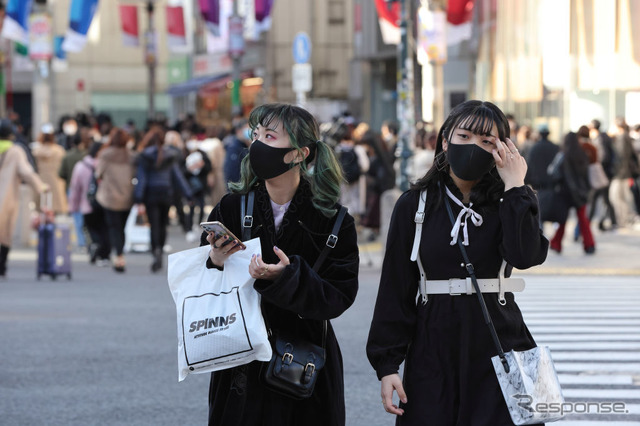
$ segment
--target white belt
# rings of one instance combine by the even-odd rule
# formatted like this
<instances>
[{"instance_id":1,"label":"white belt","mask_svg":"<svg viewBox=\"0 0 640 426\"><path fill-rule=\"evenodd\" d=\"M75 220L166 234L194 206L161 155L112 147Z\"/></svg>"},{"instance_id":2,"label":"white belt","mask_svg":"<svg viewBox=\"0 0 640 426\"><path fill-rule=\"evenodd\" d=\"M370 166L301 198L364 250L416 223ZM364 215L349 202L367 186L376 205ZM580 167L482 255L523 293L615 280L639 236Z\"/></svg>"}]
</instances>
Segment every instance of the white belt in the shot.
<instances>
[{"instance_id":1,"label":"white belt","mask_svg":"<svg viewBox=\"0 0 640 426\"><path fill-rule=\"evenodd\" d=\"M448 294L453 296L465 294L468 295L474 294L475 292L471 278L468 277L465 279L433 280L426 280L426 294ZM523 278L504 278L502 279L494 278L492 279L478 279L478 283L482 293L522 292L526 286Z\"/></svg>"}]
</instances>

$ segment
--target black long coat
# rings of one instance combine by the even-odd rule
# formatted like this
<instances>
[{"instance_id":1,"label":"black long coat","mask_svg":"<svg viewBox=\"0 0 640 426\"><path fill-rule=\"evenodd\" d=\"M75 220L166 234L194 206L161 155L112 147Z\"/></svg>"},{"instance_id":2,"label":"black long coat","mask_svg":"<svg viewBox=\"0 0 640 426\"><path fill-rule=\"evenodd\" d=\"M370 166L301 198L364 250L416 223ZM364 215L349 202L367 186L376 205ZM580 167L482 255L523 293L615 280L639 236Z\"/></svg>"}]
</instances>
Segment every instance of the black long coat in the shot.
<instances>
[{"instance_id":1,"label":"black long coat","mask_svg":"<svg viewBox=\"0 0 640 426\"><path fill-rule=\"evenodd\" d=\"M405 360L404 385L408 402L400 405L406 412L397 418L397 425L443 426L460 425L478 425L495 426L512 425L490 358L497 354L476 295L430 295L426 305L416 301L419 277L418 265L410 260L415 230L414 216L418 206L419 191L411 190L402 195L396 205L392 216L377 300L367 345L367 355L379 378L398 372L400 364ZM472 208L482 216L484 222L478 228L468 221L469 246L465 247L478 278L497 278L503 257L512 266L523 269L542 263L546 258L548 244L539 227L537 201L531 189L524 186L504 192L502 201ZM438 188L428 192L420 248L420 254L428 280L443 280L468 277L458 244L450 245L452 226L444 204L437 206ZM525 350L534 347L535 343L526 326L512 293L505 293L507 304L501 307L496 293L487 293L484 297L504 350ZM461 210L454 202L450 202L455 217ZM460 200L461 194L454 185L449 188Z\"/></svg>"},{"instance_id":2,"label":"black long coat","mask_svg":"<svg viewBox=\"0 0 640 426\"><path fill-rule=\"evenodd\" d=\"M323 321L338 317L354 302L358 287L359 260L356 231L353 218L347 214L341 226L336 247L332 249L317 274L312 268L331 232L336 217L327 218L312 205L309 185L303 179L285 215L279 231L275 231L272 208L268 194L262 182L257 186L253 217L252 238L260 237L263 261L274 265L280 261L273 251L274 244L290 258L290 263L277 281L256 280L254 287L262 296L263 312L270 327L274 330L282 330L321 345ZM265 388L259 380L260 368L266 363L256 362L212 374L209 395L209 424L218 426L297 425L340 426L345 424L344 390L342 358L334 332L329 322L326 345L326 363L319 377L312 397L305 400L293 400ZM236 236L241 237L240 206L240 194L225 195L209 216L209 221L218 220L225 224ZM201 244L206 244L204 233Z\"/></svg>"}]
</instances>

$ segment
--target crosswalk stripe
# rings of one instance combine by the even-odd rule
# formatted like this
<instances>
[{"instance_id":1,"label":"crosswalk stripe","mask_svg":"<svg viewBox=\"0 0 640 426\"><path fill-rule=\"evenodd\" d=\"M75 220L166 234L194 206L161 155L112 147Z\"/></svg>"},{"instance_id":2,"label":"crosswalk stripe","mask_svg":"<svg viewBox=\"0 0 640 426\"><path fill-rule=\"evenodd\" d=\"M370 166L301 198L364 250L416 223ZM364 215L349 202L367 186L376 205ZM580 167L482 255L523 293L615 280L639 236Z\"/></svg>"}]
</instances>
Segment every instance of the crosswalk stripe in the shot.
<instances>
[{"instance_id":1,"label":"crosswalk stripe","mask_svg":"<svg viewBox=\"0 0 640 426\"><path fill-rule=\"evenodd\" d=\"M636 361L640 360L640 352L580 352L552 351L554 361L611 361L613 362L618 361Z\"/></svg>"},{"instance_id":2,"label":"crosswalk stripe","mask_svg":"<svg viewBox=\"0 0 640 426\"><path fill-rule=\"evenodd\" d=\"M597 409L581 413L576 411L559 424L570 426L621 426L640 425L640 281L637 277L563 277L560 286L557 280L549 280L544 277L526 276L527 286L525 292L516 294L516 299L527 325L538 345L549 346L566 401L575 404L602 402L624 402L627 414L597 413Z\"/></svg>"},{"instance_id":3,"label":"crosswalk stripe","mask_svg":"<svg viewBox=\"0 0 640 426\"><path fill-rule=\"evenodd\" d=\"M633 377L630 375L592 375L570 374L558 374L559 381L563 385L633 385ZM555 354L552 355L555 360Z\"/></svg>"}]
</instances>

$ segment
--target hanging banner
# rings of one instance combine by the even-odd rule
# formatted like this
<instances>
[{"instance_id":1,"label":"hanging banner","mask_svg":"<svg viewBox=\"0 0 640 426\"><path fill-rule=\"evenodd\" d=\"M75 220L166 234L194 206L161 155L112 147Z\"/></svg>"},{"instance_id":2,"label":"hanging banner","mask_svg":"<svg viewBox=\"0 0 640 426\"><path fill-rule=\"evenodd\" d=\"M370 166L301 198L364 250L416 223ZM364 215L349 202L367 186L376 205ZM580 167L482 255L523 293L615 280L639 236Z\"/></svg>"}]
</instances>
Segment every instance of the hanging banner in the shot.
<instances>
[{"instance_id":1,"label":"hanging banner","mask_svg":"<svg viewBox=\"0 0 640 426\"><path fill-rule=\"evenodd\" d=\"M446 17L446 13L439 11L430 11L427 7L421 6L418 11L417 44L417 57L418 61L421 65L425 65L431 62L438 64L444 64L447 60L447 47L446 32L447 28Z\"/></svg>"},{"instance_id":2,"label":"hanging banner","mask_svg":"<svg viewBox=\"0 0 640 426\"><path fill-rule=\"evenodd\" d=\"M447 19L448 23L447 28L447 45L454 45L466 40L472 39L472 23L474 0L449 0L447 4Z\"/></svg>"},{"instance_id":3,"label":"hanging banner","mask_svg":"<svg viewBox=\"0 0 640 426\"><path fill-rule=\"evenodd\" d=\"M400 1L389 3L384 0L375 0L375 4L378 15L380 28L383 40L385 44L400 44L400 31L399 27L400 9Z\"/></svg>"},{"instance_id":4,"label":"hanging banner","mask_svg":"<svg viewBox=\"0 0 640 426\"><path fill-rule=\"evenodd\" d=\"M130 47L138 47L140 44L138 20L138 9L137 5L120 4L119 8L121 23L123 45Z\"/></svg>"},{"instance_id":5,"label":"hanging banner","mask_svg":"<svg viewBox=\"0 0 640 426\"><path fill-rule=\"evenodd\" d=\"M273 0L255 0L254 6L255 10L256 29L258 33L262 32L267 31L271 28L271 11L273 4Z\"/></svg>"},{"instance_id":6,"label":"hanging banner","mask_svg":"<svg viewBox=\"0 0 640 426\"><path fill-rule=\"evenodd\" d=\"M32 4L32 0L9 0L6 6L1 36L5 38L13 40L26 45L29 43L29 16Z\"/></svg>"},{"instance_id":7,"label":"hanging banner","mask_svg":"<svg viewBox=\"0 0 640 426\"><path fill-rule=\"evenodd\" d=\"M198 0L199 5L201 14L205 22L208 32L214 36L218 37L221 35L220 26L220 0Z\"/></svg>"},{"instance_id":8,"label":"hanging banner","mask_svg":"<svg viewBox=\"0 0 640 426\"><path fill-rule=\"evenodd\" d=\"M66 34L62 47L66 52L78 52L83 49L87 41L87 34L98 5L98 0L71 0L69 29Z\"/></svg>"},{"instance_id":9,"label":"hanging banner","mask_svg":"<svg viewBox=\"0 0 640 426\"><path fill-rule=\"evenodd\" d=\"M53 56L53 45L52 22L51 17L45 13L38 13L30 15L29 19L29 25L30 29L29 36L29 56L32 60L37 61L39 60L46 61L50 60Z\"/></svg>"},{"instance_id":10,"label":"hanging banner","mask_svg":"<svg viewBox=\"0 0 640 426\"><path fill-rule=\"evenodd\" d=\"M179 6L173 7L168 5L166 8L168 45L169 50L173 52L180 51L187 45L184 15L183 7Z\"/></svg>"}]
</instances>

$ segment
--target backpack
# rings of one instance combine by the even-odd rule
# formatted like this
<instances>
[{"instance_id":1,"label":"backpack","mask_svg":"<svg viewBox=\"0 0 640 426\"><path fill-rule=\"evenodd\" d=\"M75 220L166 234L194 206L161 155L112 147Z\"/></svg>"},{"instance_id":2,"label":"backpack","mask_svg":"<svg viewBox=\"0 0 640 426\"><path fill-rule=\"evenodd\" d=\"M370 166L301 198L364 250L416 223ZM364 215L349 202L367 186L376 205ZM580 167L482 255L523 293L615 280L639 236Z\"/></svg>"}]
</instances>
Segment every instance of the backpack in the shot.
<instances>
[{"instance_id":1,"label":"backpack","mask_svg":"<svg viewBox=\"0 0 640 426\"><path fill-rule=\"evenodd\" d=\"M342 168L344 176L347 182L347 183L351 184L357 181L361 175L361 171L357 156L353 148L344 148L340 147L338 151L338 159Z\"/></svg>"},{"instance_id":2,"label":"backpack","mask_svg":"<svg viewBox=\"0 0 640 426\"><path fill-rule=\"evenodd\" d=\"M92 209L96 209L99 208L99 204L96 199L98 188L98 180L95 175L95 168L89 164L85 163L92 171L91 175L91 179L89 183L86 195L90 205L91 205Z\"/></svg>"}]
</instances>

